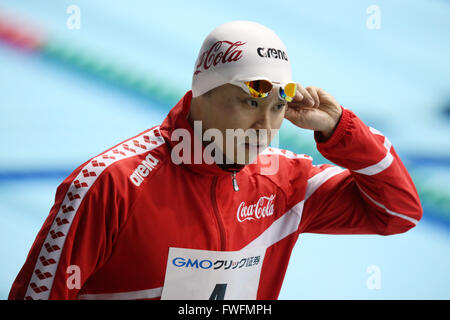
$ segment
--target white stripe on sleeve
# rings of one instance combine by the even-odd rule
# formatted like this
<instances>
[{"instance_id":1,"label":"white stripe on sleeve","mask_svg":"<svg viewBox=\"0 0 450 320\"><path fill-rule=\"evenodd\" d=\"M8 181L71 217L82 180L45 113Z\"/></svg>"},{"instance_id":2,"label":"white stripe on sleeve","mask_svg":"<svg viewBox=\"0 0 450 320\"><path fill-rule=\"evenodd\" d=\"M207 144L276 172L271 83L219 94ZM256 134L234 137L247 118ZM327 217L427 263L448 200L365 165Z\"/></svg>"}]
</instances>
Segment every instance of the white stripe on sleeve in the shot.
<instances>
[{"instance_id":1,"label":"white stripe on sleeve","mask_svg":"<svg viewBox=\"0 0 450 320\"><path fill-rule=\"evenodd\" d=\"M381 208L386 212L391 215L399 217L408 221L414 224L415 226L418 222L419 221L415 219L403 214L392 211L388 209L382 204L378 202L372 198L365 192L362 189L358 184L357 182L356 184L361 192L372 202L376 205Z\"/></svg>"},{"instance_id":2,"label":"white stripe on sleeve","mask_svg":"<svg viewBox=\"0 0 450 320\"><path fill-rule=\"evenodd\" d=\"M366 175L374 175L379 173L383 171L389 167L392 163L394 159L390 151L392 146L391 142L380 132L376 129L369 127L370 130L373 134L378 135L384 137L384 146L387 151L386 155L382 160L375 164L358 170L352 170L353 172Z\"/></svg>"}]
</instances>

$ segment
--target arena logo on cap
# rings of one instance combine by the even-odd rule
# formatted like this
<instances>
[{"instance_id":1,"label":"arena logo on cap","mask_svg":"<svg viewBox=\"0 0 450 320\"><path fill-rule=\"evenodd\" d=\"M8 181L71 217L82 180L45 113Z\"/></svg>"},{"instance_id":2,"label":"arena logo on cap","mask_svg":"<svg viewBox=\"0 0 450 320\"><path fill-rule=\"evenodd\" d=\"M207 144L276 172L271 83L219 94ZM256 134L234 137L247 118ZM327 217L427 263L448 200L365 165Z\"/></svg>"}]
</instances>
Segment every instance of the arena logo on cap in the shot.
<instances>
[{"instance_id":1,"label":"arena logo on cap","mask_svg":"<svg viewBox=\"0 0 450 320\"><path fill-rule=\"evenodd\" d=\"M224 40L215 42L210 48L202 53L199 58L194 75L197 75L203 71L200 69L208 70L211 66L215 66L220 63L229 63L237 61L242 58L242 50L239 50L239 47L244 45L247 43L239 41L233 42ZM225 48L227 50L220 50Z\"/></svg>"},{"instance_id":2,"label":"arena logo on cap","mask_svg":"<svg viewBox=\"0 0 450 320\"><path fill-rule=\"evenodd\" d=\"M259 47L257 50L258 55L261 57L266 58L270 58L281 59L287 61L288 61L287 53L279 49L271 48L267 48Z\"/></svg>"}]
</instances>

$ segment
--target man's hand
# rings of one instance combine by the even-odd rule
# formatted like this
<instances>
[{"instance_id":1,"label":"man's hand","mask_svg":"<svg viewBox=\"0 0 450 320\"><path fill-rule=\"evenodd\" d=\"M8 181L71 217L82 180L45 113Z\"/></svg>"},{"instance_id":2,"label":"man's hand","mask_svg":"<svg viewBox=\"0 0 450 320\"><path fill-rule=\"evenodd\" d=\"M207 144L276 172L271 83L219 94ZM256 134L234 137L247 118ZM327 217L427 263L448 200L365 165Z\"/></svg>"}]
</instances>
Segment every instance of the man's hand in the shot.
<instances>
[{"instance_id":1,"label":"man's hand","mask_svg":"<svg viewBox=\"0 0 450 320\"><path fill-rule=\"evenodd\" d=\"M297 92L292 102L288 103L285 114L285 118L292 122L295 125L301 128L308 129L321 132L324 138L327 139L332 135L336 126L340 119L342 112L340 105L331 95L320 88L312 86L310 86L305 89L301 84L297 83Z\"/></svg>"}]
</instances>

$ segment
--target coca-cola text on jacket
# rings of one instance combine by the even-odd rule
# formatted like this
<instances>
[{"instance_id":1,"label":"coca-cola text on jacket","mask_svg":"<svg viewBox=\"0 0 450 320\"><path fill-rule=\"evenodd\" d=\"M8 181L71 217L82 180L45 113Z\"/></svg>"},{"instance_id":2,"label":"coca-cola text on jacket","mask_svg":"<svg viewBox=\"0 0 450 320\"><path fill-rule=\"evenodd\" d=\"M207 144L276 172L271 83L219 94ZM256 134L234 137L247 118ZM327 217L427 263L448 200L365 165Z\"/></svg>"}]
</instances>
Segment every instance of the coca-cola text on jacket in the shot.
<instances>
[{"instance_id":1,"label":"coca-cola text on jacket","mask_svg":"<svg viewBox=\"0 0 450 320\"><path fill-rule=\"evenodd\" d=\"M240 204L237 210L237 220L240 222L247 220L261 219L267 216L273 215L274 209L274 203L275 195L273 194L269 196L261 196L259 200L254 204L246 205L244 201L240 203Z\"/></svg>"}]
</instances>

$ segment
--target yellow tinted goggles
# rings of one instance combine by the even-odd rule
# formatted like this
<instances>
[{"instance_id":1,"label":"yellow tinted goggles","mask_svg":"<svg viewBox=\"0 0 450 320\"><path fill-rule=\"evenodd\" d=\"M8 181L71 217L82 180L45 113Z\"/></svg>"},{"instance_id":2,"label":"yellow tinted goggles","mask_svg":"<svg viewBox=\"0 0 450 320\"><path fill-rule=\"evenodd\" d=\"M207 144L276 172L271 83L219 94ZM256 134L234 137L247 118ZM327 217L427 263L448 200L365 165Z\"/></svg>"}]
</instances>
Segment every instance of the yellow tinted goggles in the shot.
<instances>
[{"instance_id":1,"label":"yellow tinted goggles","mask_svg":"<svg viewBox=\"0 0 450 320\"><path fill-rule=\"evenodd\" d=\"M231 83L237 85L240 87L252 97L257 98L263 98L267 97L270 93L273 87L278 87L277 91L280 99L285 100L288 102L291 102L295 96L296 88L296 83L288 83L284 85L275 82L271 82L267 80L254 80L250 81L238 81Z\"/></svg>"}]
</instances>

